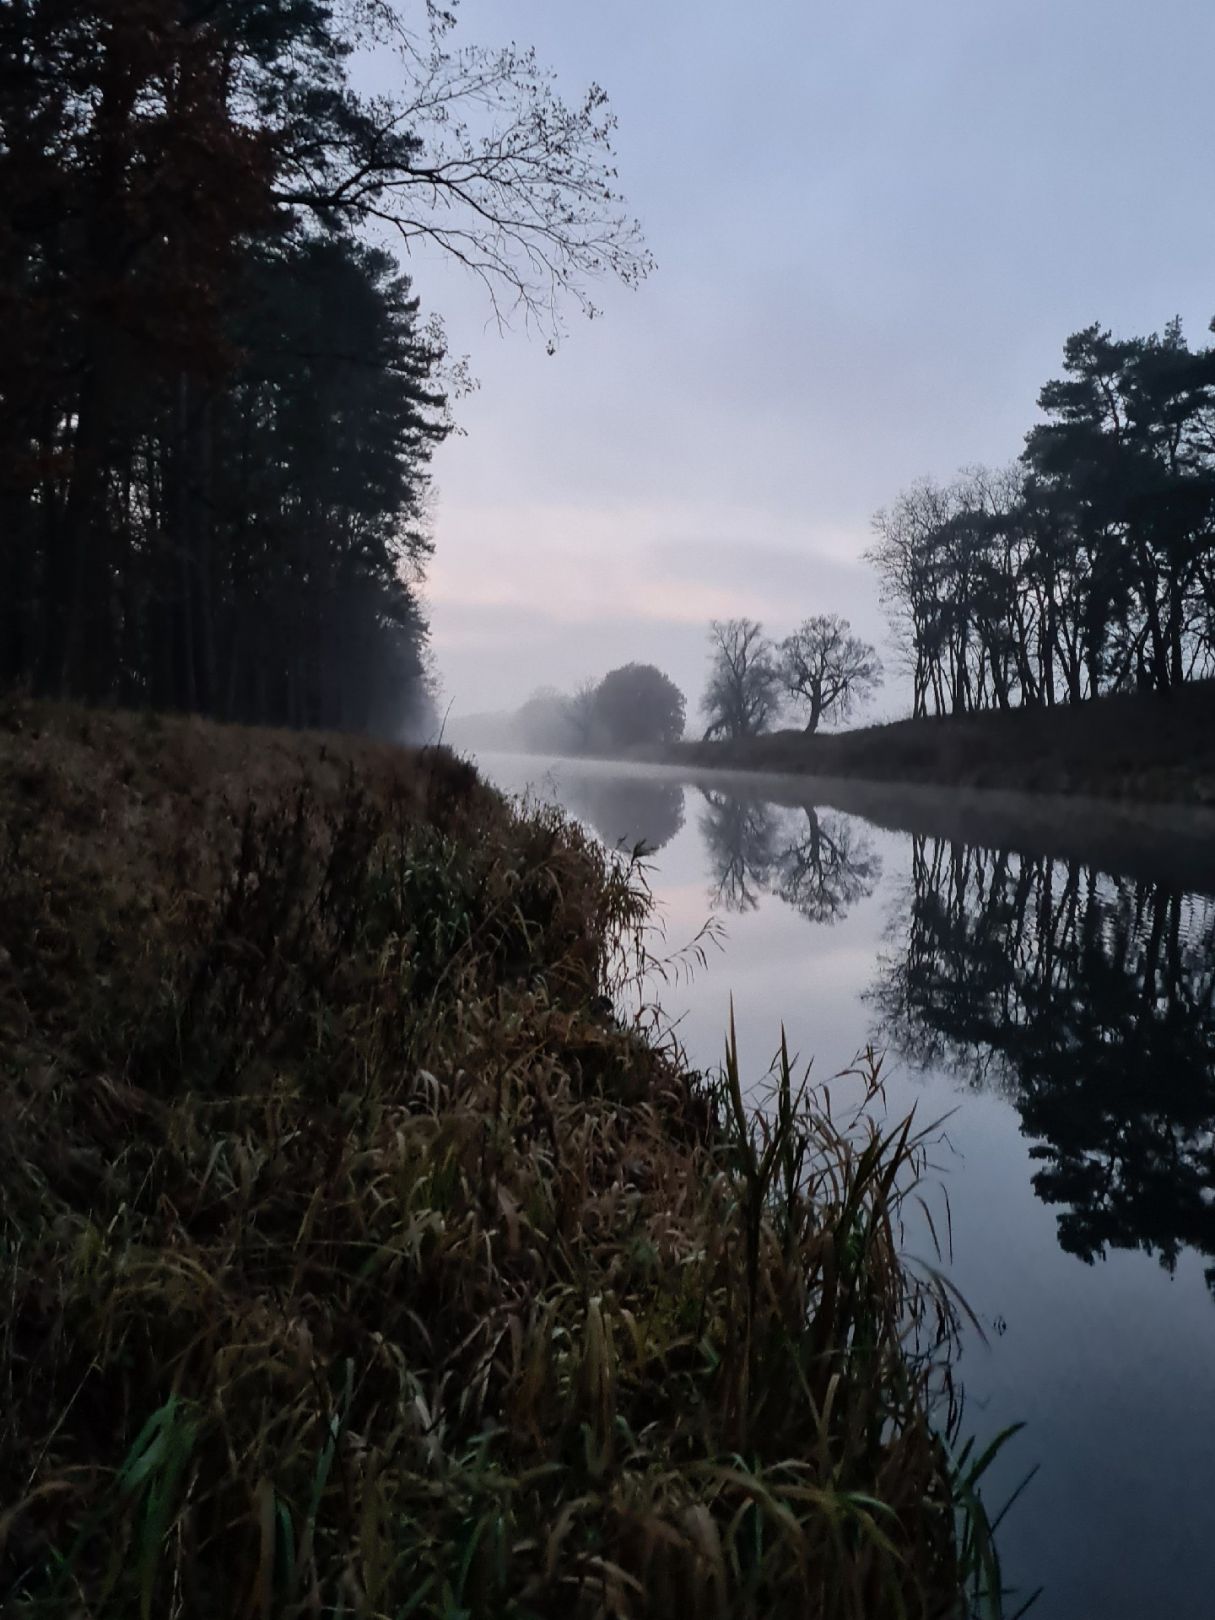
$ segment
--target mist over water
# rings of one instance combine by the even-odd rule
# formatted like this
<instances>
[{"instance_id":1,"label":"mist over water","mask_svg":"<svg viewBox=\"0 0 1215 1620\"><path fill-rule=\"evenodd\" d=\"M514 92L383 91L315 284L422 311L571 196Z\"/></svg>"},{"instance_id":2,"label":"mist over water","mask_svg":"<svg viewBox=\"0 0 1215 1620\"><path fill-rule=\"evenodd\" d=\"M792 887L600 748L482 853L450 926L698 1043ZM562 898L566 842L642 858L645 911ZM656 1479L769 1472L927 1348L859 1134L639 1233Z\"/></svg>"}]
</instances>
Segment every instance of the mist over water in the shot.
<instances>
[{"instance_id":1,"label":"mist over water","mask_svg":"<svg viewBox=\"0 0 1215 1620\"><path fill-rule=\"evenodd\" d=\"M664 771L484 755L480 765L502 788L557 800L622 851L644 841L667 952L678 953L712 916L720 928L703 969L669 978L657 992L694 1065L719 1063L732 996L744 1065L758 1096L784 1024L790 1044L821 1078L846 1071L869 1042L882 1050L891 1118L915 1108L920 1124L947 1116L935 1158L939 1185L925 1191L938 1219L947 1194L953 1256L947 1268L983 1329L967 1330L960 1368L970 1427L983 1442L1011 1422L1027 1425L1000 1458L987 1492L993 1510L1035 1466L1039 1470L1001 1528L1005 1575L1023 1596L1042 1584L1041 1616L1206 1616L1215 1582L1215 1541L1203 1510L1215 1480L1209 1437L1215 1397L1215 888L1206 865L1179 873L1175 838L1141 829L1123 851L1106 841L1091 859L1034 854L1035 835L999 828L1004 845L893 831L812 801L773 803L756 784L686 783ZM908 1234L911 1251L932 1258L927 1231Z\"/></svg>"}]
</instances>

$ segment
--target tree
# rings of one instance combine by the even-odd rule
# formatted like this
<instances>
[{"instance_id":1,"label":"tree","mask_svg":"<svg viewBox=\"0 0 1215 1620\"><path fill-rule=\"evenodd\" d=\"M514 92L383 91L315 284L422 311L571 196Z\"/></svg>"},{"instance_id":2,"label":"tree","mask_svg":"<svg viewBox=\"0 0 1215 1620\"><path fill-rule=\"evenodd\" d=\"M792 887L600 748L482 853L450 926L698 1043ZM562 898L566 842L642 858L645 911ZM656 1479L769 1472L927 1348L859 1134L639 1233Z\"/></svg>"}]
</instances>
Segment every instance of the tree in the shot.
<instances>
[{"instance_id":1,"label":"tree","mask_svg":"<svg viewBox=\"0 0 1215 1620\"><path fill-rule=\"evenodd\" d=\"M1071 335L1064 348L1063 376L1047 383L1038 396L1043 418L1029 433L1018 465L1001 471L966 469L948 486L923 479L874 519L877 540L871 551L896 644L912 677L916 715L1083 701L1102 692L1135 688L1165 691L1215 668L1215 349L1190 350L1175 319L1160 336L1120 340L1096 324Z\"/></svg>"},{"instance_id":2,"label":"tree","mask_svg":"<svg viewBox=\"0 0 1215 1620\"><path fill-rule=\"evenodd\" d=\"M1211 626L1207 583L1215 509L1215 353L1189 351L1177 320L1160 336L1119 341L1096 324L1070 336L1064 349L1064 378L1046 384L1038 400L1047 419L1028 434L1023 461L1052 493L1067 519L1064 533L1083 558L1087 580L1083 640L1090 690L1131 685L1166 691L1211 662Z\"/></svg>"},{"instance_id":3,"label":"tree","mask_svg":"<svg viewBox=\"0 0 1215 1620\"><path fill-rule=\"evenodd\" d=\"M385 715L412 702L422 673L418 653L426 631L415 589L431 551L426 526L429 455L447 429L445 399L431 381L441 357L419 327L417 302L391 256L340 236L302 236L260 250L249 262L232 331L244 358L215 404L207 488L210 538L207 586L218 687L207 707L239 719L278 718L292 723L392 731Z\"/></svg>"},{"instance_id":4,"label":"tree","mask_svg":"<svg viewBox=\"0 0 1215 1620\"><path fill-rule=\"evenodd\" d=\"M772 644L762 634L762 625L745 617L723 621L712 620L709 633L712 665L701 708L709 720L704 735L705 741L717 735L733 739L756 735L766 730L780 707L781 681Z\"/></svg>"},{"instance_id":5,"label":"tree","mask_svg":"<svg viewBox=\"0 0 1215 1620\"><path fill-rule=\"evenodd\" d=\"M530 51L453 44L453 10L425 0L415 29L391 0L19 0L0 9L0 683L25 680L37 691L275 722L397 729L406 711L425 709L427 626L417 596L430 548L426 520L429 453L447 430L442 332L422 316L394 257L364 240L367 231L445 250L482 281L500 321L517 309L556 341L564 302L590 310L588 286L604 274L635 284L650 260L615 186L610 108L597 85L569 104ZM396 89L373 98L356 89L350 66L369 44L397 55Z\"/></svg>"},{"instance_id":6,"label":"tree","mask_svg":"<svg viewBox=\"0 0 1215 1620\"><path fill-rule=\"evenodd\" d=\"M814 733L824 718L846 718L881 685L882 667L874 648L851 633L849 622L836 615L820 615L809 618L781 644L780 670L785 689L792 699L809 707L805 730Z\"/></svg>"},{"instance_id":7,"label":"tree","mask_svg":"<svg viewBox=\"0 0 1215 1620\"><path fill-rule=\"evenodd\" d=\"M611 671L600 684L597 692L592 729L593 747L608 752L643 745L671 744L680 740L685 730L686 702L683 694L669 678L653 665L631 663Z\"/></svg>"},{"instance_id":8,"label":"tree","mask_svg":"<svg viewBox=\"0 0 1215 1620\"><path fill-rule=\"evenodd\" d=\"M588 752L592 744L595 714L599 683L593 679L588 678L579 683L566 705L568 723L574 749L581 753Z\"/></svg>"},{"instance_id":9,"label":"tree","mask_svg":"<svg viewBox=\"0 0 1215 1620\"><path fill-rule=\"evenodd\" d=\"M123 614L130 527L124 507L132 459L153 416L169 427L175 460L171 552L177 569L172 599L163 603L166 625L192 585L196 545L186 469L200 449L192 397L225 368L223 304L248 236L273 225L269 146L232 108L233 54L242 50L223 22L191 22L164 0L99 5L80 0L31 0L0 11L0 296L0 485L6 489L6 542L22 552L22 583L29 594L23 673L43 688L95 698L125 695ZM33 379L20 350L27 330L33 334Z\"/></svg>"},{"instance_id":10,"label":"tree","mask_svg":"<svg viewBox=\"0 0 1215 1620\"><path fill-rule=\"evenodd\" d=\"M450 43L456 20L453 8L428 0L425 28L411 28L395 0L364 0L348 9L345 29L335 29L344 49L359 44L397 53L400 87L375 99L357 96L343 70L334 73L331 84L289 103L276 200L291 209L306 208L326 225L350 228L373 222L396 233L408 252L422 242L454 257L481 282L500 322L519 312L555 342L561 331L561 303L570 299L587 314L596 314L586 286L606 274L634 286L650 272L652 259L618 189L612 141L616 123L603 88L593 83L578 101L566 102L533 49ZM325 139L318 141L306 126L295 136L290 119L305 114L324 121Z\"/></svg>"}]
</instances>

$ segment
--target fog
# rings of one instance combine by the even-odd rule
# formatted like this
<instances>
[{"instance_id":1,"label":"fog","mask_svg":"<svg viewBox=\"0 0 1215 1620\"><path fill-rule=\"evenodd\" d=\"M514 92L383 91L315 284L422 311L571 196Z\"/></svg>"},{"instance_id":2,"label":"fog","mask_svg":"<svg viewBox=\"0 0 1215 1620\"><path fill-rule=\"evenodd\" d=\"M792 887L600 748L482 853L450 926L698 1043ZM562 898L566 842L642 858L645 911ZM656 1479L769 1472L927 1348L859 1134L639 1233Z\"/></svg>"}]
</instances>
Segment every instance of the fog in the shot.
<instances>
[{"instance_id":1,"label":"fog","mask_svg":"<svg viewBox=\"0 0 1215 1620\"><path fill-rule=\"evenodd\" d=\"M1215 13L1199 0L1143 4L1033 0L991 8L937 0L909 11L892 0L811 8L776 0L746 8L623 0L610 8L554 7L535 0L463 0L460 26L472 38L533 42L569 90L598 79L619 114L619 178L656 254L657 272L636 293L600 288L601 321L571 320L555 357L520 325L499 336L477 282L431 253L409 262L425 305L443 313L454 349L469 355L481 388L458 405L463 431L437 454L436 550L427 591L438 667L452 715L517 705L539 684L565 688L629 660L657 662L695 702L703 681L707 619L743 612L783 636L807 612L840 611L870 640L885 634L873 576L861 560L872 513L918 475L1014 458L1068 333L1096 319L1127 332L1156 331L1177 311L1196 340L1215 309L1215 213L1196 201L1210 195L1206 110ZM910 695L890 682L874 713L905 713Z\"/></svg>"}]
</instances>

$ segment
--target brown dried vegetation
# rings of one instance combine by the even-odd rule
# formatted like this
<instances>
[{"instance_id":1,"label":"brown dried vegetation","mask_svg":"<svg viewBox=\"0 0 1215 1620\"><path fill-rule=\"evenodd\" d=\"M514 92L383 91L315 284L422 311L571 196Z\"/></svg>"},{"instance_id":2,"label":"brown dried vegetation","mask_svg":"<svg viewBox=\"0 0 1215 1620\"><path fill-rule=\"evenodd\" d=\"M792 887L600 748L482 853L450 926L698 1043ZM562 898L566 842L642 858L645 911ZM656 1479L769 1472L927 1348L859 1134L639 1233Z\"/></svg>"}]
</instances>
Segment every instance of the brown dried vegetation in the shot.
<instances>
[{"instance_id":1,"label":"brown dried vegetation","mask_svg":"<svg viewBox=\"0 0 1215 1620\"><path fill-rule=\"evenodd\" d=\"M639 877L554 812L512 809L449 754L9 702L0 711L0 1606L10 1616L765 1616L947 1615L998 1604L998 1570L974 1487L986 1459L950 1455L957 1420L947 1375L954 1316L943 1290L899 1261L899 1214L924 1153L908 1124L886 1134L864 1113L840 1125L822 1092L798 1092L783 1061L771 1110L745 1109L735 1049L712 1084L608 1008L636 962L648 901Z\"/></svg>"}]
</instances>

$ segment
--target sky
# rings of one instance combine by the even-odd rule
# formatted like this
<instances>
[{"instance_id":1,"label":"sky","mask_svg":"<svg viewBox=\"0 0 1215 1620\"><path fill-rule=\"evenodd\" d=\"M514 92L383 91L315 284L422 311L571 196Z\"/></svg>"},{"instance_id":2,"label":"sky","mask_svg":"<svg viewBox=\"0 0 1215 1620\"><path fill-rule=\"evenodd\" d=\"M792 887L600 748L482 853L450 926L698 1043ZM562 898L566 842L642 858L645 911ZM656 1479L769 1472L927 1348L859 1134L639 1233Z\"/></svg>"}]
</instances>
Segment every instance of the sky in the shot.
<instances>
[{"instance_id":1,"label":"sky","mask_svg":"<svg viewBox=\"0 0 1215 1620\"><path fill-rule=\"evenodd\" d=\"M521 328L499 335L481 289L456 265L426 252L408 262L424 306L443 314L452 351L467 355L480 387L456 407L462 430L436 456L435 555L426 592L444 703L454 715L515 706L541 684L567 688L631 659L659 664L684 688L694 718L705 679L709 619L747 613L778 638L811 613L840 612L880 647L886 637L874 577L863 559L873 513L919 476L1015 458L1069 333L1096 320L1125 335L1152 332L1180 313L1192 343L1202 341L1215 307L1215 185L1209 125L1215 6L1204 0L776 0L460 0L460 34L472 41L534 45L571 101L594 79L608 90L616 114L619 179L658 265L639 291L598 286L602 318L588 324L574 312L556 355ZM909 695L896 677L870 712L877 718L908 711Z\"/></svg>"}]
</instances>

